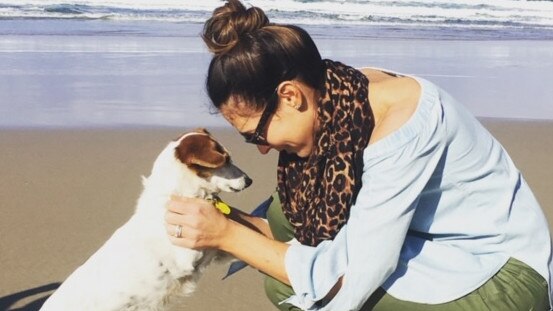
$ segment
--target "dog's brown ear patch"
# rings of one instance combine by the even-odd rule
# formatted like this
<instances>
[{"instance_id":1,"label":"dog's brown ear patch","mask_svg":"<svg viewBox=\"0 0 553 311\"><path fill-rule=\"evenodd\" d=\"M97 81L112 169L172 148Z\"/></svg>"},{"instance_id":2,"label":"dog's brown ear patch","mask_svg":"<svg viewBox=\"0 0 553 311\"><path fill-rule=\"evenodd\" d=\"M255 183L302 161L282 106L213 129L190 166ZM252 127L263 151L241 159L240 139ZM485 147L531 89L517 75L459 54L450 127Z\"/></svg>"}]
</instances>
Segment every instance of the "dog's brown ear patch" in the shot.
<instances>
[{"instance_id":1,"label":"dog's brown ear patch","mask_svg":"<svg viewBox=\"0 0 553 311\"><path fill-rule=\"evenodd\" d=\"M176 157L183 163L186 165L191 166L197 165L206 168L217 168L223 166L228 160L229 156L227 152L209 136L201 134L199 135L191 135L184 138L176 148L175 153Z\"/></svg>"}]
</instances>

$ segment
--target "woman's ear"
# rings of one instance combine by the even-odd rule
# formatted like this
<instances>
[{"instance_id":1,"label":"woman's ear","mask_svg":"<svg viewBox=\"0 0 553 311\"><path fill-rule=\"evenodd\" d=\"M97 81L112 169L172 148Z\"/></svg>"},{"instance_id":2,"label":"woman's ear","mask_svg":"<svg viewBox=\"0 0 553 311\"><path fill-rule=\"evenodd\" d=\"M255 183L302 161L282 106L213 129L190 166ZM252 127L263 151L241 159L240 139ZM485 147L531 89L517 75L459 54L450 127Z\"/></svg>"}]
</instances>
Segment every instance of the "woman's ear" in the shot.
<instances>
[{"instance_id":1,"label":"woman's ear","mask_svg":"<svg viewBox=\"0 0 553 311\"><path fill-rule=\"evenodd\" d=\"M280 100L280 102L285 104L294 109L299 110L301 109L303 101L303 95L302 91L296 84L291 81L284 81L278 86L277 90L277 94Z\"/></svg>"}]
</instances>

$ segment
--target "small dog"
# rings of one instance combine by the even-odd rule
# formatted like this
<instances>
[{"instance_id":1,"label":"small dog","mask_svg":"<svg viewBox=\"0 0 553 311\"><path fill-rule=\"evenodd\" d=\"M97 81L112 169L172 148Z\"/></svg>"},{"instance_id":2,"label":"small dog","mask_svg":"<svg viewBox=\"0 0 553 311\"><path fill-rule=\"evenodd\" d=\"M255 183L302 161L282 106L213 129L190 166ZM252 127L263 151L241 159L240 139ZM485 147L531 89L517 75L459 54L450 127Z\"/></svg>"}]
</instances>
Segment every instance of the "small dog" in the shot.
<instances>
[{"instance_id":1,"label":"small dog","mask_svg":"<svg viewBox=\"0 0 553 311\"><path fill-rule=\"evenodd\" d=\"M221 253L215 250L198 251L175 246L170 243L164 224L164 218L166 207L171 195L202 198L207 199L221 191L230 192L241 191L250 185L252 181L245 173L232 164L228 151L222 146L203 128L186 134L168 144L155 161L151 175L143 180L144 189L138 201L135 212L128 222L118 229L106 243L69 277L51 297L46 301L41 310L49 311L157 310L163 309L170 296L181 296L189 294L194 291L197 281L205 267Z\"/></svg>"}]
</instances>

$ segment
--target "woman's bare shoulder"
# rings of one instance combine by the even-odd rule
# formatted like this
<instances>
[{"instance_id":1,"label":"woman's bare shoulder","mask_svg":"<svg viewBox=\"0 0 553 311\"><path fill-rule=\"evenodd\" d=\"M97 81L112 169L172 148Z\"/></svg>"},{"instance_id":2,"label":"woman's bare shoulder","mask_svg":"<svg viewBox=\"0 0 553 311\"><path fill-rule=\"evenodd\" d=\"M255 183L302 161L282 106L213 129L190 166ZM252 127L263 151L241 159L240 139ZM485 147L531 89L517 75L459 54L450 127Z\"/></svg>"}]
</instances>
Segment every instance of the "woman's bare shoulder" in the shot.
<instances>
[{"instance_id":1,"label":"woman's bare shoulder","mask_svg":"<svg viewBox=\"0 0 553 311\"><path fill-rule=\"evenodd\" d=\"M369 79L369 83L378 83L385 80L392 79L397 76L375 68L366 67L365 67L358 69Z\"/></svg>"},{"instance_id":2,"label":"woman's bare shoulder","mask_svg":"<svg viewBox=\"0 0 553 311\"><path fill-rule=\"evenodd\" d=\"M375 128L371 137L370 143L373 143L383 138L398 129L407 122L416 110L421 94L421 86L416 80L410 77L402 76L395 77L389 76L389 78L383 78L374 82L369 91L371 104L375 113Z\"/></svg>"}]
</instances>

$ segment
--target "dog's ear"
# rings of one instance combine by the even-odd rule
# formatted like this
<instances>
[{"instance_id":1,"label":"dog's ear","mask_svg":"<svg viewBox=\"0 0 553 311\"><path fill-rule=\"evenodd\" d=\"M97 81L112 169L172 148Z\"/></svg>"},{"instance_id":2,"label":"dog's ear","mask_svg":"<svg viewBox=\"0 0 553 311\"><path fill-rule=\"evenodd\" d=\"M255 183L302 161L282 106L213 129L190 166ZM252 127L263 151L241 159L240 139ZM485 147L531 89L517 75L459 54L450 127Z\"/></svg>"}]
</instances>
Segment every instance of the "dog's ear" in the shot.
<instances>
[{"instance_id":1,"label":"dog's ear","mask_svg":"<svg viewBox=\"0 0 553 311\"><path fill-rule=\"evenodd\" d=\"M175 149L175 155L182 163L189 166L194 165L209 168L217 168L223 166L228 160L228 155L222 147L209 136L205 135L190 135L192 136L185 137Z\"/></svg>"}]
</instances>

